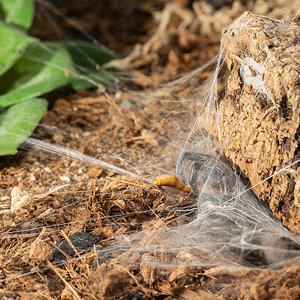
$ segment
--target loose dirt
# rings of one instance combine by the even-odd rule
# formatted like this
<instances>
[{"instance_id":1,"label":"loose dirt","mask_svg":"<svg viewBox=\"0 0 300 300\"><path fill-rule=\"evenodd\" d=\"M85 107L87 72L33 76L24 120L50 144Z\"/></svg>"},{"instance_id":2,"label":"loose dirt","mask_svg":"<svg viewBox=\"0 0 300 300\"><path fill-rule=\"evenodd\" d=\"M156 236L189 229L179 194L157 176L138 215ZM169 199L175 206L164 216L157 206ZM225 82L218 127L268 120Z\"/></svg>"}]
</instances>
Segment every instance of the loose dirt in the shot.
<instances>
[{"instance_id":1,"label":"loose dirt","mask_svg":"<svg viewBox=\"0 0 300 300\"><path fill-rule=\"evenodd\" d=\"M181 130L182 119L192 116L195 112L172 116L173 122L161 121L176 104L173 99L184 99L212 74L214 68L209 68L191 81L177 87L165 88L160 85L177 78L213 58L218 52L219 43L218 20L222 14L231 21L247 8L241 3L232 5L231 1L217 1L224 8L207 10L207 23L194 17L182 31L175 31L190 14L173 14L164 33L168 43L154 37L150 45L148 40L160 30L152 15L153 11L162 11L167 1L106 1L84 2L80 1L53 1L56 7L65 15L106 46L122 55L129 55L130 59L123 61L122 67L131 71L122 88L111 86L101 90L84 90L54 98L34 135L46 141L72 149L132 171L132 165L117 158L118 153L129 153L128 159L139 167L141 179L136 180L126 176L121 176L111 171L67 158L53 155L47 155L33 148L20 150L18 156L1 158L0 165L2 209L9 209L9 195L12 188L16 186L34 196L45 193L51 188L70 183L70 185L41 199L36 199L15 215L1 215L0 268L0 298L6 299L203 299L296 299L300 294L299 284L300 280L299 264L274 271L258 271L220 267L206 268L198 267L192 268L178 267L173 269L153 268L142 263L132 268L126 266L126 261L137 258L126 252L115 259L102 262L96 259L94 248L76 260L70 258L64 265L54 266L51 256L55 246L76 232L88 232L98 236L102 247L122 233L158 228L179 222L181 214L169 212L175 207L184 207L195 202L193 196L180 192L159 188L149 183L149 174L157 172L152 166L176 164L178 149L172 143L172 137ZM63 37L77 38L83 35L65 24L62 20L38 5L38 11L31 34L47 40ZM265 13L272 11L271 7L281 8L279 1L270 1L258 7ZM178 11L191 9L193 1L174 1L178 6ZM141 55L142 51L132 46L149 44L147 55L151 55L151 61ZM190 110L189 102L181 102L183 110ZM152 101L155 95L170 101ZM199 4L209 6L203 1L195 1ZM147 97L137 96L142 91Z\"/></svg>"}]
</instances>

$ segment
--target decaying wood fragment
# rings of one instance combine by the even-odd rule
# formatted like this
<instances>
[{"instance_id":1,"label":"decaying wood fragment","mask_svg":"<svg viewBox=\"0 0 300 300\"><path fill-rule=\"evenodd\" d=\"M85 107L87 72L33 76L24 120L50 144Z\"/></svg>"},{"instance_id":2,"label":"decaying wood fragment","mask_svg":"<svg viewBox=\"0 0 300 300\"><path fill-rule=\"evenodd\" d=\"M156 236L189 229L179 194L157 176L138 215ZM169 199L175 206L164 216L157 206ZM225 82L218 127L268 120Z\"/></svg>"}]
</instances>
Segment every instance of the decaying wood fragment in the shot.
<instances>
[{"instance_id":1,"label":"decaying wood fragment","mask_svg":"<svg viewBox=\"0 0 300 300\"><path fill-rule=\"evenodd\" d=\"M224 48L224 56L229 72L225 95L219 98L217 115L220 132L220 140L225 157L241 170L243 176L249 179L254 192L262 199L268 203L275 217L291 230L300 233L300 161L300 98L300 27L298 22L287 22L256 15L246 12L223 31L222 43ZM205 128L215 140L219 142L219 132L216 128Z\"/></svg>"}]
</instances>

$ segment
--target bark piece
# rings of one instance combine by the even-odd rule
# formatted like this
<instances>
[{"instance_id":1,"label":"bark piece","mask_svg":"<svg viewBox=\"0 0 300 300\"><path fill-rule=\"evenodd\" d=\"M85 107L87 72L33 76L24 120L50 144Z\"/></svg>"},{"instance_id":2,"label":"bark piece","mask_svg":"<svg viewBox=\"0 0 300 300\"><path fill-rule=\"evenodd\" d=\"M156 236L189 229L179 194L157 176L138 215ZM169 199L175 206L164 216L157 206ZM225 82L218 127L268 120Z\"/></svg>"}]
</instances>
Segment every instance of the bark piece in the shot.
<instances>
[{"instance_id":1,"label":"bark piece","mask_svg":"<svg viewBox=\"0 0 300 300\"><path fill-rule=\"evenodd\" d=\"M252 187L257 196L268 203L275 217L291 230L300 233L300 163L295 163L300 157L300 28L299 23L276 20L246 12L231 24L232 25L223 31L222 43L224 48L224 56L229 72L225 96L219 99L217 114L220 131L220 141L225 156L241 170L243 176L249 179ZM207 130L218 140L219 134L216 128ZM269 178L272 174L276 175Z\"/></svg>"}]
</instances>

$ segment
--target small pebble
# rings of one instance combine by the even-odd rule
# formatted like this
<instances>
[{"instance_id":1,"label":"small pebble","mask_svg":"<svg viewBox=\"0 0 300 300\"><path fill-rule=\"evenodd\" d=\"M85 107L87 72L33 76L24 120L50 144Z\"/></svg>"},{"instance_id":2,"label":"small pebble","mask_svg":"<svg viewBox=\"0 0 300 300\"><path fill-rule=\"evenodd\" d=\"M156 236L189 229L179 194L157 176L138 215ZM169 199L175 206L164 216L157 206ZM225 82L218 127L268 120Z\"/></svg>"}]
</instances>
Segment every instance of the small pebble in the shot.
<instances>
[{"instance_id":1,"label":"small pebble","mask_svg":"<svg viewBox=\"0 0 300 300\"><path fill-rule=\"evenodd\" d=\"M91 132L84 132L81 134L85 137L89 137L91 134Z\"/></svg>"},{"instance_id":2,"label":"small pebble","mask_svg":"<svg viewBox=\"0 0 300 300\"><path fill-rule=\"evenodd\" d=\"M51 169L49 167L45 167L44 170L44 171L48 173L52 173Z\"/></svg>"},{"instance_id":3,"label":"small pebble","mask_svg":"<svg viewBox=\"0 0 300 300\"><path fill-rule=\"evenodd\" d=\"M70 240L79 253L83 251L84 250L88 252L91 251L95 244L97 244L100 240L100 238L96 235L89 233L81 232L77 232L69 237ZM57 245L61 250L69 256L75 258L76 254L71 245L65 240L63 241ZM54 247L52 249L52 256L51 261L60 261L65 259L66 258L64 254L62 254L59 250Z\"/></svg>"},{"instance_id":4,"label":"small pebble","mask_svg":"<svg viewBox=\"0 0 300 300\"><path fill-rule=\"evenodd\" d=\"M65 181L63 182L68 182L69 183L70 182L70 178L66 176L60 176L60 180Z\"/></svg>"}]
</instances>

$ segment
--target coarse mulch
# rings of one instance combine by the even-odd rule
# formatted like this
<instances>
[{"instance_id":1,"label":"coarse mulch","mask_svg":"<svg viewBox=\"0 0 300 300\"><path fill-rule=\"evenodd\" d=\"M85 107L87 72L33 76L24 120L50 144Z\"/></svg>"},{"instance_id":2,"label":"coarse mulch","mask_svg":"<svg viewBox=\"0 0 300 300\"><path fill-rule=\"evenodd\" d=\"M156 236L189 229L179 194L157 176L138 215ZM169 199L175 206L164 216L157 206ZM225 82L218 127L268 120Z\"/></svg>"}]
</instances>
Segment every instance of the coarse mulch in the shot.
<instances>
[{"instance_id":1,"label":"coarse mulch","mask_svg":"<svg viewBox=\"0 0 300 300\"><path fill-rule=\"evenodd\" d=\"M211 59L218 53L219 43L218 26L203 26L195 21L195 14L182 30L177 30L193 7L193 1L167 1L163 0L147 1L90 1L86 3L81 1L52 1L53 6L106 46L129 59L118 62L120 67L126 70L122 86L113 85L95 90L85 90L67 94L51 99L49 108L33 136L46 142L71 149L137 174L138 179L123 175L95 164L53 153L46 153L34 147L22 146L17 156L0 158L1 224L0 259L0 299L7 299L297 299L300 295L300 268L299 263L274 271L241 269L229 267L195 267L175 266L171 268L154 267L141 263L130 265L126 263L132 259L134 254L126 252L115 257L102 260L97 255L96 249L93 245L79 253L72 245L76 242L70 238L77 233L89 233L98 238L97 247L104 247L120 235L176 225L182 214L173 209L195 204L195 197L182 192L156 187L151 182L154 176L167 169L174 171L181 144L188 132L186 126L197 113L195 89L212 75L213 66L183 83L176 85L162 85L182 76ZM87 35L65 24L64 20L45 7L38 5L32 34L47 40L69 37L79 38ZM213 1L215 6L206 24L215 16L228 16L228 11L237 11L229 17L233 20L245 6L242 2L238 10L230 1ZM162 11L166 3L180 5L169 15L168 25L158 36L159 24L152 15L154 11ZM15 186L28 203L14 214L10 210L11 203L10 192ZM61 242L69 240L73 251L65 253L66 260L57 264L53 253L62 246ZM47 195L48 190L67 184L61 189ZM142 259L142 254L135 253L137 262ZM279 1L274 4L280 8ZM181 140L176 137L181 133Z\"/></svg>"}]
</instances>

